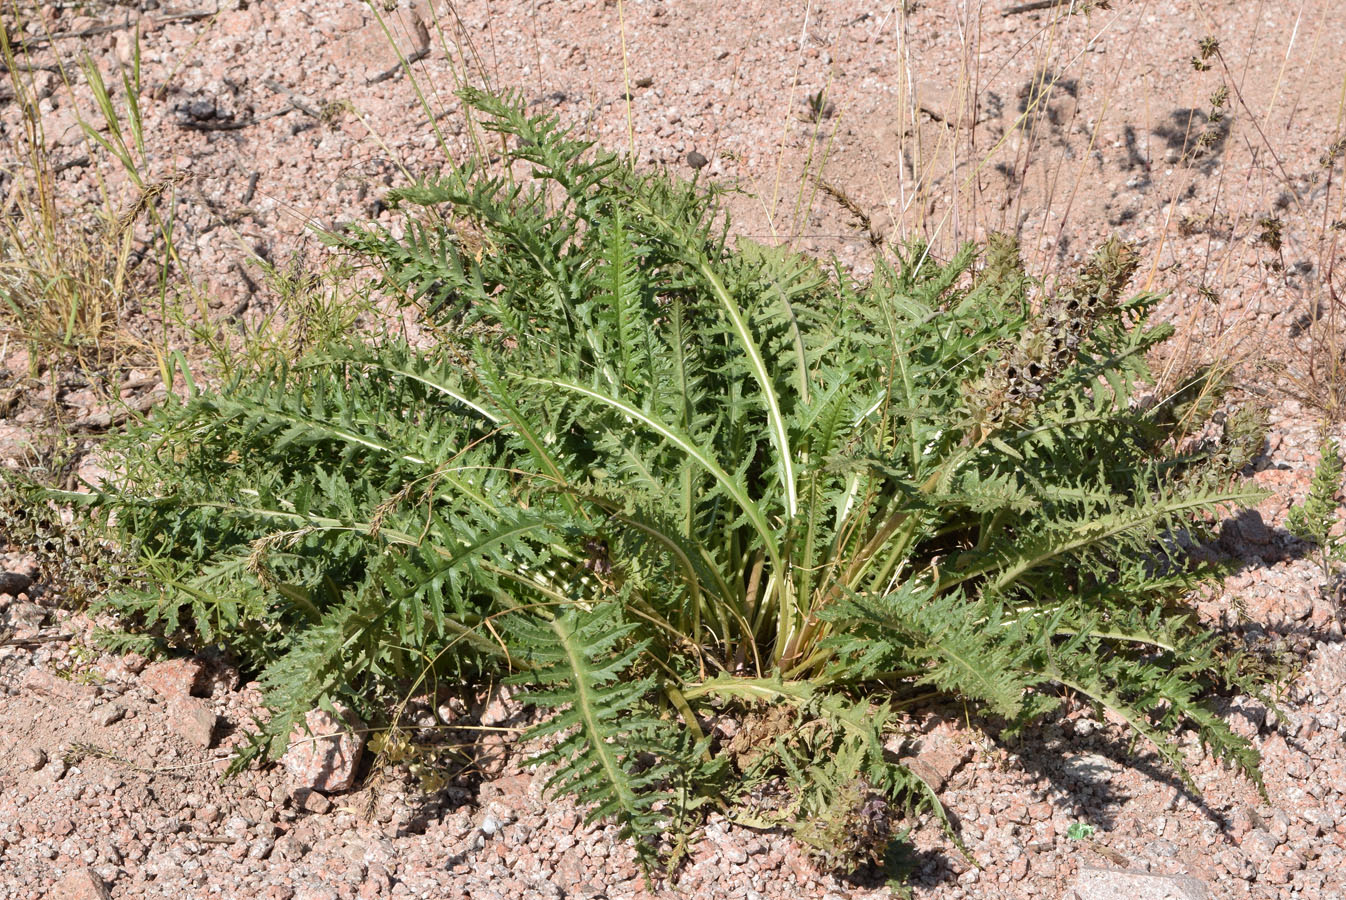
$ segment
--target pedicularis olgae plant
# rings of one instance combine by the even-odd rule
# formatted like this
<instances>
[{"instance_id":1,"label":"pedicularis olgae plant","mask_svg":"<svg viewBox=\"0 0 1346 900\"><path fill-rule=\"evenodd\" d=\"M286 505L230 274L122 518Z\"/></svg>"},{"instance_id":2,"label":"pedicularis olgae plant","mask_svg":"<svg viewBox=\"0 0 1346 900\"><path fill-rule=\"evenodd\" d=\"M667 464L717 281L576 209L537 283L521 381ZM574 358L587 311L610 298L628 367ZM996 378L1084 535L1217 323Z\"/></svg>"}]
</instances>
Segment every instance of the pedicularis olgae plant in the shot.
<instances>
[{"instance_id":1,"label":"pedicularis olgae plant","mask_svg":"<svg viewBox=\"0 0 1346 900\"><path fill-rule=\"evenodd\" d=\"M1191 728L1217 757L1256 777L1256 753L1199 702L1203 691L1241 681L1237 668L1195 624L1181 600L1211 572L1185 554L1220 509L1256 497L1231 480L1259 443L1236 428L1197 444L1179 435L1170 403L1138 401L1149 352L1171 329L1145 323L1156 296L1125 294L1138 259L1120 243L1106 244L1073 279L1046 291L1027 278L1012 242L998 240L939 262L923 247L908 247L866 282L788 250L731 240L714 190L637 171L508 99L467 91L464 98L499 137L504 166L470 163L391 194L411 215L404 235L370 227L337 239L453 336L427 351L385 337L333 347L169 404L123 439L124 478L99 498L146 573L145 589L109 601L164 634L230 644L260 668L274 714L263 736L274 753L306 709L340 699L371 712L382 691L406 691L425 678L513 678L542 710L553 786L590 802L651 852L655 835L685 833L702 810L727 803L742 821L790 826L842 866L879 858L905 813L940 810L929 788L883 746L895 712L943 694L1013 729L1055 710L1068 694L1112 710L1186 778L1177 735ZM720 714L740 718L732 743L703 725Z\"/></svg>"}]
</instances>

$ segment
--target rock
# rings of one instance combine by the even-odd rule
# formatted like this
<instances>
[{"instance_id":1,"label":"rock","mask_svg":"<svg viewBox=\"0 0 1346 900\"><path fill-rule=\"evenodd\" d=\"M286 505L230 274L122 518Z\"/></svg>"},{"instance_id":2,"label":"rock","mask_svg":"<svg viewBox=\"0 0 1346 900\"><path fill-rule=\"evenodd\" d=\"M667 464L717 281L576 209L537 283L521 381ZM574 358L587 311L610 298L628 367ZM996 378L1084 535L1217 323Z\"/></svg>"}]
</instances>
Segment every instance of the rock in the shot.
<instances>
[{"instance_id":1,"label":"rock","mask_svg":"<svg viewBox=\"0 0 1346 900\"><path fill-rule=\"evenodd\" d=\"M1132 870L1108 870L1085 866L1080 869L1065 895L1068 900L1207 900L1209 895L1205 883L1189 876L1158 875Z\"/></svg>"},{"instance_id":2,"label":"rock","mask_svg":"<svg viewBox=\"0 0 1346 900\"><path fill-rule=\"evenodd\" d=\"M325 710L312 710L306 716L306 727L296 727L290 737L290 745L281 761L294 780L297 787L329 793L349 790L353 786L360 759L365 746L364 723L347 710L342 712L344 723Z\"/></svg>"},{"instance_id":3,"label":"rock","mask_svg":"<svg viewBox=\"0 0 1346 900\"><path fill-rule=\"evenodd\" d=\"M37 667L28 670L22 681L22 687L28 690L54 699L73 702L80 702L93 697L95 690L92 686L80 684L61 678Z\"/></svg>"},{"instance_id":4,"label":"rock","mask_svg":"<svg viewBox=\"0 0 1346 900\"><path fill-rule=\"evenodd\" d=\"M0 424L0 461L16 460L27 460L34 451L30 432L22 426L16 425ZM17 462L10 465L16 466Z\"/></svg>"},{"instance_id":5,"label":"rock","mask_svg":"<svg viewBox=\"0 0 1346 900\"><path fill-rule=\"evenodd\" d=\"M247 858L255 860L262 860L268 858L272 852L275 846L275 840L269 836L261 836L253 841L248 848L247 854Z\"/></svg>"},{"instance_id":6,"label":"rock","mask_svg":"<svg viewBox=\"0 0 1346 900\"><path fill-rule=\"evenodd\" d=\"M125 717L126 713L125 708L118 704L112 703L101 707L94 712L94 722L101 727L107 727L119 721Z\"/></svg>"},{"instance_id":7,"label":"rock","mask_svg":"<svg viewBox=\"0 0 1346 900\"><path fill-rule=\"evenodd\" d=\"M28 576L17 572L2 571L0 575L0 594L16 595L27 592L34 581Z\"/></svg>"},{"instance_id":8,"label":"rock","mask_svg":"<svg viewBox=\"0 0 1346 900\"><path fill-rule=\"evenodd\" d=\"M1271 542L1272 536L1264 521L1260 512L1255 509L1249 509L1242 512L1235 521L1239 532L1243 539L1252 545L1265 545Z\"/></svg>"},{"instance_id":9,"label":"rock","mask_svg":"<svg viewBox=\"0 0 1346 900\"><path fill-rule=\"evenodd\" d=\"M325 884L311 884L300 887L294 895L294 900L340 900L340 895L337 890Z\"/></svg>"},{"instance_id":10,"label":"rock","mask_svg":"<svg viewBox=\"0 0 1346 900\"><path fill-rule=\"evenodd\" d=\"M187 658L178 658L155 663L147 667L140 677L142 682L166 698L194 696L202 696L204 666L198 660Z\"/></svg>"},{"instance_id":11,"label":"rock","mask_svg":"<svg viewBox=\"0 0 1346 900\"><path fill-rule=\"evenodd\" d=\"M973 746L947 721L940 721L920 739L916 755L902 758L902 763L906 765L936 791L943 789L953 775L973 757Z\"/></svg>"},{"instance_id":12,"label":"rock","mask_svg":"<svg viewBox=\"0 0 1346 900\"><path fill-rule=\"evenodd\" d=\"M48 758L48 754L40 748L34 747L30 747L22 750L19 757L20 765L25 769L32 771L37 771L43 768L47 764Z\"/></svg>"},{"instance_id":13,"label":"rock","mask_svg":"<svg viewBox=\"0 0 1346 900\"><path fill-rule=\"evenodd\" d=\"M372 16L366 16L364 25L331 45L333 55L341 60L344 69L350 71L363 82L378 79L386 73L400 68L399 54L409 61L423 57L429 51L431 44L430 32L424 21L416 11L409 10L385 17L383 25Z\"/></svg>"},{"instance_id":14,"label":"rock","mask_svg":"<svg viewBox=\"0 0 1346 900\"><path fill-rule=\"evenodd\" d=\"M294 790L292 797L293 806L301 811L317 814L325 814L331 809L332 805L330 800L320 792L309 788L304 787Z\"/></svg>"},{"instance_id":15,"label":"rock","mask_svg":"<svg viewBox=\"0 0 1346 900\"><path fill-rule=\"evenodd\" d=\"M1240 842L1240 846L1248 856L1256 862L1264 862L1270 858L1280 843L1270 832L1263 828L1254 828L1245 835Z\"/></svg>"},{"instance_id":16,"label":"rock","mask_svg":"<svg viewBox=\"0 0 1346 900\"><path fill-rule=\"evenodd\" d=\"M1262 727L1266 724L1267 712L1265 707L1257 701L1244 697L1238 697L1230 704L1229 722L1231 729L1237 734L1250 740L1258 736Z\"/></svg>"},{"instance_id":17,"label":"rock","mask_svg":"<svg viewBox=\"0 0 1346 900\"><path fill-rule=\"evenodd\" d=\"M40 777L47 785L54 785L58 782L65 776L69 769L68 765L64 758L59 757L49 761L41 770Z\"/></svg>"},{"instance_id":18,"label":"rock","mask_svg":"<svg viewBox=\"0 0 1346 900\"><path fill-rule=\"evenodd\" d=\"M1111 760L1098 754L1085 753L1066 756L1062 764L1066 774L1078 781L1092 783L1104 782L1118 771L1118 765Z\"/></svg>"},{"instance_id":19,"label":"rock","mask_svg":"<svg viewBox=\"0 0 1346 900\"><path fill-rule=\"evenodd\" d=\"M58 882L50 896L64 900L111 900L111 895L101 877L92 868L84 867L72 872Z\"/></svg>"},{"instance_id":20,"label":"rock","mask_svg":"<svg viewBox=\"0 0 1346 900\"><path fill-rule=\"evenodd\" d=\"M688 165L692 168L698 170L704 168L709 162L708 158L696 150L688 152L686 159Z\"/></svg>"},{"instance_id":21,"label":"rock","mask_svg":"<svg viewBox=\"0 0 1346 900\"><path fill-rule=\"evenodd\" d=\"M9 604L0 618L0 623L13 629L15 633L23 637L28 637L36 634L47 620L47 612L41 606L35 603L25 601Z\"/></svg>"},{"instance_id":22,"label":"rock","mask_svg":"<svg viewBox=\"0 0 1346 900\"><path fill-rule=\"evenodd\" d=\"M512 700L512 693L508 687L501 685L493 685L479 705L477 715L479 724L488 728L496 728L508 724L521 709L521 704Z\"/></svg>"},{"instance_id":23,"label":"rock","mask_svg":"<svg viewBox=\"0 0 1346 900\"><path fill-rule=\"evenodd\" d=\"M169 726L174 732L190 742L203 748L209 748L213 742L217 719L216 714L201 701L188 696L174 696L169 699L168 710Z\"/></svg>"}]
</instances>

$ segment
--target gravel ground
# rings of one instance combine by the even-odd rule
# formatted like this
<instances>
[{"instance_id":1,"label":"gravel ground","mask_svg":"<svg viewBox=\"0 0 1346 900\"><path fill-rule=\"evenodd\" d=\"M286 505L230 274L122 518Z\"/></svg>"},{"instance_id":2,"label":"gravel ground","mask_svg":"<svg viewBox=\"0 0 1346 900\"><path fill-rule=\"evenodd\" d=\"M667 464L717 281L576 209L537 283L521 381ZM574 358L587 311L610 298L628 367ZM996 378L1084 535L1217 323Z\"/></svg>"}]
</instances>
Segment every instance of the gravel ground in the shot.
<instances>
[{"instance_id":1,"label":"gravel ground","mask_svg":"<svg viewBox=\"0 0 1346 900\"><path fill-rule=\"evenodd\" d=\"M730 197L737 233L828 252L858 271L871 265L871 238L923 234L939 247L1017 226L1034 269L1050 276L1113 231L1138 243L1154 262L1142 286L1171 292L1163 313L1179 327L1178 357L1238 359L1244 384L1271 404L1269 444L1249 477L1273 496L1225 526L1221 544L1242 568L1199 606L1207 622L1286 651L1297 664L1278 716L1245 697L1230 701L1228 715L1264 754L1267 797L1206 759L1193 767L1203 795L1189 795L1145 748L1081 709L1008 745L995 742L959 708L909 723L974 860L972 867L927 823L913 833L916 898L1132 897L1158 885L1181 896L1346 898L1346 654L1339 608L1326 600L1320 573L1283 529L1288 505L1303 496L1315 461L1321 411L1301 397L1318 335L1313 316L1330 285L1342 205L1321 161L1338 128L1346 25L1330 0L1291 3L1142 0L1063 19L1043 11L1001 15L1009 3L920 2L905 16L890 5L841 0L787 9L769 2L477 2L446 8L398 4L386 16L453 151L466 145L449 90L466 57L484 74L609 145L691 177L690 153L706 176L752 193ZM405 769L360 770L353 790L340 792L303 761L219 778L258 709L258 692L215 658L164 666L89 650L89 621L61 610L29 546L1 557L0 626L13 634L0 649L0 900L103 897L372 898L642 897L649 891L611 826L583 826L581 812L541 796L541 783L509 736L520 712L500 696L424 703L425 724L492 726L468 733L479 774L425 796ZM323 256L307 226L391 219L381 191L442 159L427 115L368 8L349 0L226 2L205 16L145 2L136 7L42 8L53 33L140 23L151 175L175 179L180 251L217 314L256 324L277 301L253 261L314 266ZM822 874L790 839L714 820L671 886L686 896L749 898L896 896L878 877ZM0 461L19 466L26 442L58 419L97 432L114 418L85 386L35 378L22 351L5 342L0 359ZM54 73L37 71L44 124L58 164L87 156L74 114L88 99L66 100ZM123 27L33 50L38 65L87 49L106 71L132 56L131 31ZM165 392L150 371L129 373L122 395L144 408ZM73 205L96 189L89 166L73 164L57 177ZM1198 71L1190 62L1207 34L1223 48ZM817 174L860 212L848 211L803 174ZM0 128L16 129L18 111L0 100ZM341 765L359 761L358 746L330 747ZM1096 829L1082 840L1066 834L1076 822Z\"/></svg>"}]
</instances>

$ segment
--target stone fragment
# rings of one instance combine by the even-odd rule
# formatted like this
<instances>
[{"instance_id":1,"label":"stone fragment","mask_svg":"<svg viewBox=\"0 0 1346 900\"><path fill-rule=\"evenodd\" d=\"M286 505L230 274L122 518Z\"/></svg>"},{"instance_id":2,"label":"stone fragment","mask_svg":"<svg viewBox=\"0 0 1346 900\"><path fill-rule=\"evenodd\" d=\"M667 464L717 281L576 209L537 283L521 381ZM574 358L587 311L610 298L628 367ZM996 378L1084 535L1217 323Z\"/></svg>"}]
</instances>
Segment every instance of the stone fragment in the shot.
<instances>
[{"instance_id":1,"label":"stone fragment","mask_svg":"<svg viewBox=\"0 0 1346 900\"><path fill-rule=\"evenodd\" d=\"M46 610L38 604L26 601L8 602L2 616L0 614L0 625L13 629L14 633L20 637L32 637L40 630L47 620L48 616Z\"/></svg>"},{"instance_id":2,"label":"stone fragment","mask_svg":"<svg viewBox=\"0 0 1346 900\"><path fill-rule=\"evenodd\" d=\"M941 721L920 739L915 755L904 757L901 761L937 791L942 790L954 774L973 757L973 746L958 733L949 721Z\"/></svg>"},{"instance_id":3,"label":"stone fragment","mask_svg":"<svg viewBox=\"0 0 1346 900\"><path fill-rule=\"evenodd\" d=\"M0 571L0 594L18 595L26 592L32 584L32 579L23 573L4 571Z\"/></svg>"},{"instance_id":4,"label":"stone fragment","mask_svg":"<svg viewBox=\"0 0 1346 900\"><path fill-rule=\"evenodd\" d=\"M422 18L415 10L405 10L388 17L381 23L371 15L364 18L364 24L332 44L332 53L343 61L343 67L364 82L381 80L400 68L402 59L409 61L422 59L429 51L431 46L430 31Z\"/></svg>"},{"instance_id":5,"label":"stone fragment","mask_svg":"<svg viewBox=\"0 0 1346 900\"><path fill-rule=\"evenodd\" d=\"M92 697L96 691L92 686L80 684L57 676L43 669L34 667L25 673L21 686L29 691L59 700L78 702Z\"/></svg>"},{"instance_id":6,"label":"stone fragment","mask_svg":"<svg viewBox=\"0 0 1346 900\"><path fill-rule=\"evenodd\" d=\"M262 860L268 858L272 852L275 846L275 840L269 836L261 836L256 839L248 846L247 857L254 860Z\"/></svg>"},{"instance_id":7,"label":"stone fragment","mask_svg":"<svg viewBox=\"0 0 1346 900\"><path fill-rule=\"evenodd\" d=\"M1078 781L1092 784L1104 782L1119 771L1118 764L1100 754L1090 753L1068 755L1064 759L1062 764L1067 775Z\"/></svg>"},{"instance_id":8,"label":"stone fragment","mask_svg":"<svg viewBox=\"0 0 1346 900\"><path fill-rule=\"evenodd\" d=\"M340 895L337 890L325 884L319 883L301 886L294 895L294 900L340 900Z\"/></svg>"},{"instance_id":9,"label":"stone fragment","mask_svg":"<svg viewBox=\"0 0 1346 900\"><path fill-rule=\"evenodd\" d=\"M290 745L281 761L294 780L297 789L306 788L326 793L346 791L354 785L356 774L365 743L365 724L348 711L342 711L343 722L324 710L311 710L306 717L306 727L296 727L290 737Z\"/></svg>"},{"instance_id":10,"label":"stone fragment","mask_svg":"<svg viewBox=\"0 0 1346 900\"><path fill-rule=\"evenodd\" d=\"M110 703L102 706L94 712L94 722L101 727L107 727L123 719L126 714L125 708L118 704L114 703Z\"/></svg>"},{"instance_id":11,"label":"stone fragment","mask_svg":"<svg viewBox=\"0 0 1346 900\"><path fill-rule=\"evenodd\" d=\"M1260 512L1255 509L1249 509L1242 512L1235 520L1240 534L1246 542L1256 545L1264 545L1270 543L1272 539L1272 535L1265 523Z\"/></svg>"},{"instance_id":12,"label":"stone fragment","mask_svg":"<svg viewBox=\"0 0 1346 900\"><path fill-rule=\"evenodd\" d=\"M192 743L203 748L209 748L213 742L217 721L217 715L200 700L184 695L170 697L167 710L170 728L177 734Z\"/></svg>"},{"instance_id":13,"label":"stone fragment","mask_svg":"<svg viewBox=\"0 0 1346 900\"><path fill-rule=\"evenodd\" d=\"M1240 842L1240 846L1248 856L1256 862L1262 863L1269 859L1280 843L1270 832L1262 828L1255 828L1247 833Z\"/></svg>"},{"instance_id":14,"label":"stone fragment","mask_svg":"<svg viewBox=\"0 0 1346 900\"><path fill-rule=\"evenodd\" d=\"M493 685L476 707L476 714L480 725L489 728L496 728L506 725L516 716L522 707L514 698L509 687L501 685Z\"/></svg>"},{"instance_id":15,"label":"stone fragment","mask_svg":"<svg viewBox=\"0 0 1346 900\"><path fill-rule=\"evenodd\" d=\"M305 812L317 814L325 814L332 808L332 802L320 792L303 786L293 792L293 804L295 808Z\"/></svg>"},{"instance_id":16,"label":"stone fragment","mask_svg":"<svg viewBox=\"0 0 1346 900\"><path fill-rule=\"evenodd\" d=\"M64 900L111 900L111 895L102 879L92 868L81 867L61 879L55 886L50 896Z\"/></svg>"},{"instance_id":17,"label":"stone fragment","mask_svg":"<svg viewBox=\"0 0 1346 900\"><path fill-rule=\"evenodd\" d=\"M32 771L37 771L43 768L47 763L48 759L48 755L43 749L36 747L29 747L22 751L19 758L21 766L26 769Z\"/></svg>"},{"instance_id":18,"label":"stone fragment","mask_svg":"<svg viewBox=\"0 0 1346 900\"><path fill-rule=\"evenodd\" d=\"M149 665L140 676L142 682L166 698L193 696L200 696L204 668L198 660L187 658L178 658L159 662Z\"/></svg>"},{"instance_id":19,"label":"stone fragment","mask_svg":"<svg viewBox=\"0 0 1346 900\"><path fill-rule=\"evenodd\" d=\"M1267 710L1263 705L1256 701L1246 697L1237 697L1231 702L1228 719L1231 729L1237 734L1250 740L1258 736L1267 719Z\"/></svg>"},{"instance_id":20,"label":"stone fragment","mask_svg":"<svg viewBox=\"0 0 1346 900\"><path fill-rule=\"evenodd\" d=\"M1103 869L1086 866L1080 869L1065 895L1066 900L1206 900L1209 896L1205 883L1189 876L1158 875L1140 871Z\"/></svg>"}]
</instances>

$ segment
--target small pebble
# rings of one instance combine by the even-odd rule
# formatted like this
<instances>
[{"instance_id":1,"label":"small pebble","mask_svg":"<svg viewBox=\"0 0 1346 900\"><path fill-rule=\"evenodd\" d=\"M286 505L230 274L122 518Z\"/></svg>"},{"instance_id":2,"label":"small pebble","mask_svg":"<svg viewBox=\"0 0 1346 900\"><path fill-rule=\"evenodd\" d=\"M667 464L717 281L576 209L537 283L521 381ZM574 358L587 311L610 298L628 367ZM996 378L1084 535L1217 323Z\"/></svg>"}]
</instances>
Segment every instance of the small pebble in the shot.
<instances>
[{"instance_id":1,"label":"small pebble","mask_svg":"<svg viewBox=\"0 0 1346 900\"><path fill-rule=\"evenodd\" d=\"M43 768L47 764L48 756L46 752L40 748L33 747L23 751L20 760L21 764L27 769L31 771L37 771Z\"/></svg>"}]
</instances>

